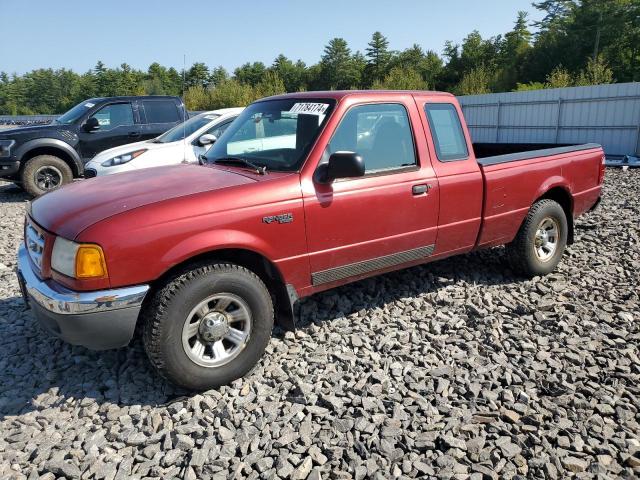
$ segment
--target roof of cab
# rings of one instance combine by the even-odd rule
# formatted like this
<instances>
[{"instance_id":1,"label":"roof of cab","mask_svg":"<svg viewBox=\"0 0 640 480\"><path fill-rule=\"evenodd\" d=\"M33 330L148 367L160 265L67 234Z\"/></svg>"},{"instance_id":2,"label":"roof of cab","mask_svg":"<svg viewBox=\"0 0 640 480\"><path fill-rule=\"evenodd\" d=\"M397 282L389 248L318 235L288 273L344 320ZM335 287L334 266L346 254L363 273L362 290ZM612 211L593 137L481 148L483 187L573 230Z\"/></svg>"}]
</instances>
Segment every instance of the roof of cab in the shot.
<instances>
[{"instance_id":1,"label":"roof of cab","mask_svg":"<svg viewBox=\"0 0 640 480\"><path fill-rule=\"evenodd\" d=\"M258 100L274 100L296 98L326 98L340 100L345 97L354 96L371 97L382 96L390 94L405 94L425 96L441 96L454 97L453 94L445 92L414 90L416 91L404 90L338 90L336 91L311 91L290 93L268 97Z\"/></svg>"}]
</instances>

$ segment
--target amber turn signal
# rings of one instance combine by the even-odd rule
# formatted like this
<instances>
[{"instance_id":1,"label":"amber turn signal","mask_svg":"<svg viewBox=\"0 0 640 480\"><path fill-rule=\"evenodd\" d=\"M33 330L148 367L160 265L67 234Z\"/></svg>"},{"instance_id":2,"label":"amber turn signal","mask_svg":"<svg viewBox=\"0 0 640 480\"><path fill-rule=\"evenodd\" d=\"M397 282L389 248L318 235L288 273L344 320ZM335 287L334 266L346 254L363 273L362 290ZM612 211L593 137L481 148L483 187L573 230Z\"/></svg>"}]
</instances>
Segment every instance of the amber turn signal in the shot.
<instances>
[{"instance_id":1,"label":"amber turn signal","mask_svg":"<svg viewBox=\"0 0 640 480\"><path fill-rule=\"evenodd\" d=\"M76 255L76 269L75 267L76 278L103 278L108 276L104 254L100 246L97 245L81 244L78 248Z\"/></svg>"}]
</instances>

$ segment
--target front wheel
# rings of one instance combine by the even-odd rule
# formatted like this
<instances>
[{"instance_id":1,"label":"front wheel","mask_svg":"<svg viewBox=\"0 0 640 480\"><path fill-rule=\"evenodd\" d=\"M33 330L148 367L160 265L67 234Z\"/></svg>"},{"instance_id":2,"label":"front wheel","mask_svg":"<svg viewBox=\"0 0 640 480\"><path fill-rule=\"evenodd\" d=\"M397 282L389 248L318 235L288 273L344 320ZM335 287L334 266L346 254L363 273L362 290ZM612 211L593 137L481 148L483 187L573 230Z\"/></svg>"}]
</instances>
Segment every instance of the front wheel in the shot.
<instances>
[{"instance_id":1,"label":"front wheel","mask_svg":"<svg viewBox=\"0 0 640 480\"><path fill-rule=\"evenodd\" d=\"M191 390L203 390L227 384L249 372L261 358L270 339L274 320L274 312L271 297L265 285L257 275L243 267L237 265L216 263L197 267L178 275L164 285L145 309L143 331L144 346L150 361L160 374L175 384Z\"/></svg>"},{"instance_id":2,"label":"front wheel","mask_svg":"<svg viewBox=\"0 0 640 480\"><path fill-rule=\"evenodd\" d=\"M70 167L64 160L52 155L39 155L28 160L21 174L21 181L25 190L33 196L38 196L60 187L65 184L70 183L73 179L73 173Z\"/></svg>"},{"instance_id":3,"label":"front wheel","mask_svg":"<svg viewBox=\"0 0 640 480\"><path fill-rule=\"evenodd\" d=\"M544 199L535 203L528 213L513 242L507 245L507 252L511 265L517 273L530 277L549 274L556 268L564 252L567 243L568 225L566 215L562 207L555 201L548 199Z\"/></svg>"}]
</instances>

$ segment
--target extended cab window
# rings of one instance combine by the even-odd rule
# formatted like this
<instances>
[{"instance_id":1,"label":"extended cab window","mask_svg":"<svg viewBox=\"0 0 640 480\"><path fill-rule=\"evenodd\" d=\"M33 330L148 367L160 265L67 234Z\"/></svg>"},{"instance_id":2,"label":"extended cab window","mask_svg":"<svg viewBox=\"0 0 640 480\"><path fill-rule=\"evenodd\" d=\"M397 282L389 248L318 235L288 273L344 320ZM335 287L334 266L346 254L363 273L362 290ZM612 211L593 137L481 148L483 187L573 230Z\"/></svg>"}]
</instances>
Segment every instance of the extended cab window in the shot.
<instances>
[{"instance_id":1,"label":"extended cab window","mask_svg":"<svg viewBox=\"0 0 640 480\"><path fill-rule=\"evenodd\" d=\"M366 172L382 171L416 165L416 160L413 140L408 115L405 107L399 104L371 104L353 107L344 116L334 134L327 148L329 155L339 151L349 151L359 153L364 160Z\"/></svg>"},{"instance_id":2,"label":"extended cab window","mask_svg":"<svg viewBox=\"0 0 640 480\"><path fill-rule=\"evenodd\" d=\"M134 119L131 104L127 102L127 103L108 104L91 116L97 119L100 126L99 130L110 130L120 126L134 125Z\"/></svg>"},{"instance_id":3,"label":"extended cab window","mask_svg":"<svg viewBox=\"0 0 640 480\"><path fill-rule=\"evenodd\" d=\"M155 124L156 123L175 123L180 121L180 117L176 103L171 100L150 100L142 102L144 107L147 123Z\"/></svg>"},{"instance_id":4,"label":"extended cab window","mask_svg":"<svg viewBox=\"0 0 640 480\"><path fill-rule=\"evenodd\" d=\"M452 104L446 104L425 104L425 110L435 146L437 158L441 161L448 161L463 160L468 158L468 153L467 146L457 110Z\"/></svg>"}]
</instances>

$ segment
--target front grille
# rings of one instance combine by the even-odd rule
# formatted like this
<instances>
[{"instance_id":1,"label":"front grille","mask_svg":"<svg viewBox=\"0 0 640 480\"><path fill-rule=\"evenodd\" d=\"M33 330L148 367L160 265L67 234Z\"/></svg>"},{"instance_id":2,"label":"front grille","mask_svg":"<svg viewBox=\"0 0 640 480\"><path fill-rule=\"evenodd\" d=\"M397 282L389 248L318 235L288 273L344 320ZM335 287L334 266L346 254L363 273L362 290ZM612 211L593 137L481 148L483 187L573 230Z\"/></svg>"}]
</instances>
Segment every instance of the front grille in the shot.
<instances>
[{"instance_id":1,"label":"front grille","mask_svg":"<svg viewBox=\"0 0 640 480\"><path fill-rule=\"evenodd\" d=\"M25 232L25 242L29 256L38 269L42 270L42 261L45 245L45 238L43 233L28 217Z\"/></svg>"},{"instance_id":2,"label":"front grille","mask_svg":"<svg viewBox=\"0 0 640 480\"><path fill-rule=\"evenodd\" d=\"M97 171L94 169L85 169L84 173L84 177L87 178L92 178L97 176Z\"/></svg>"}]
</instances>

